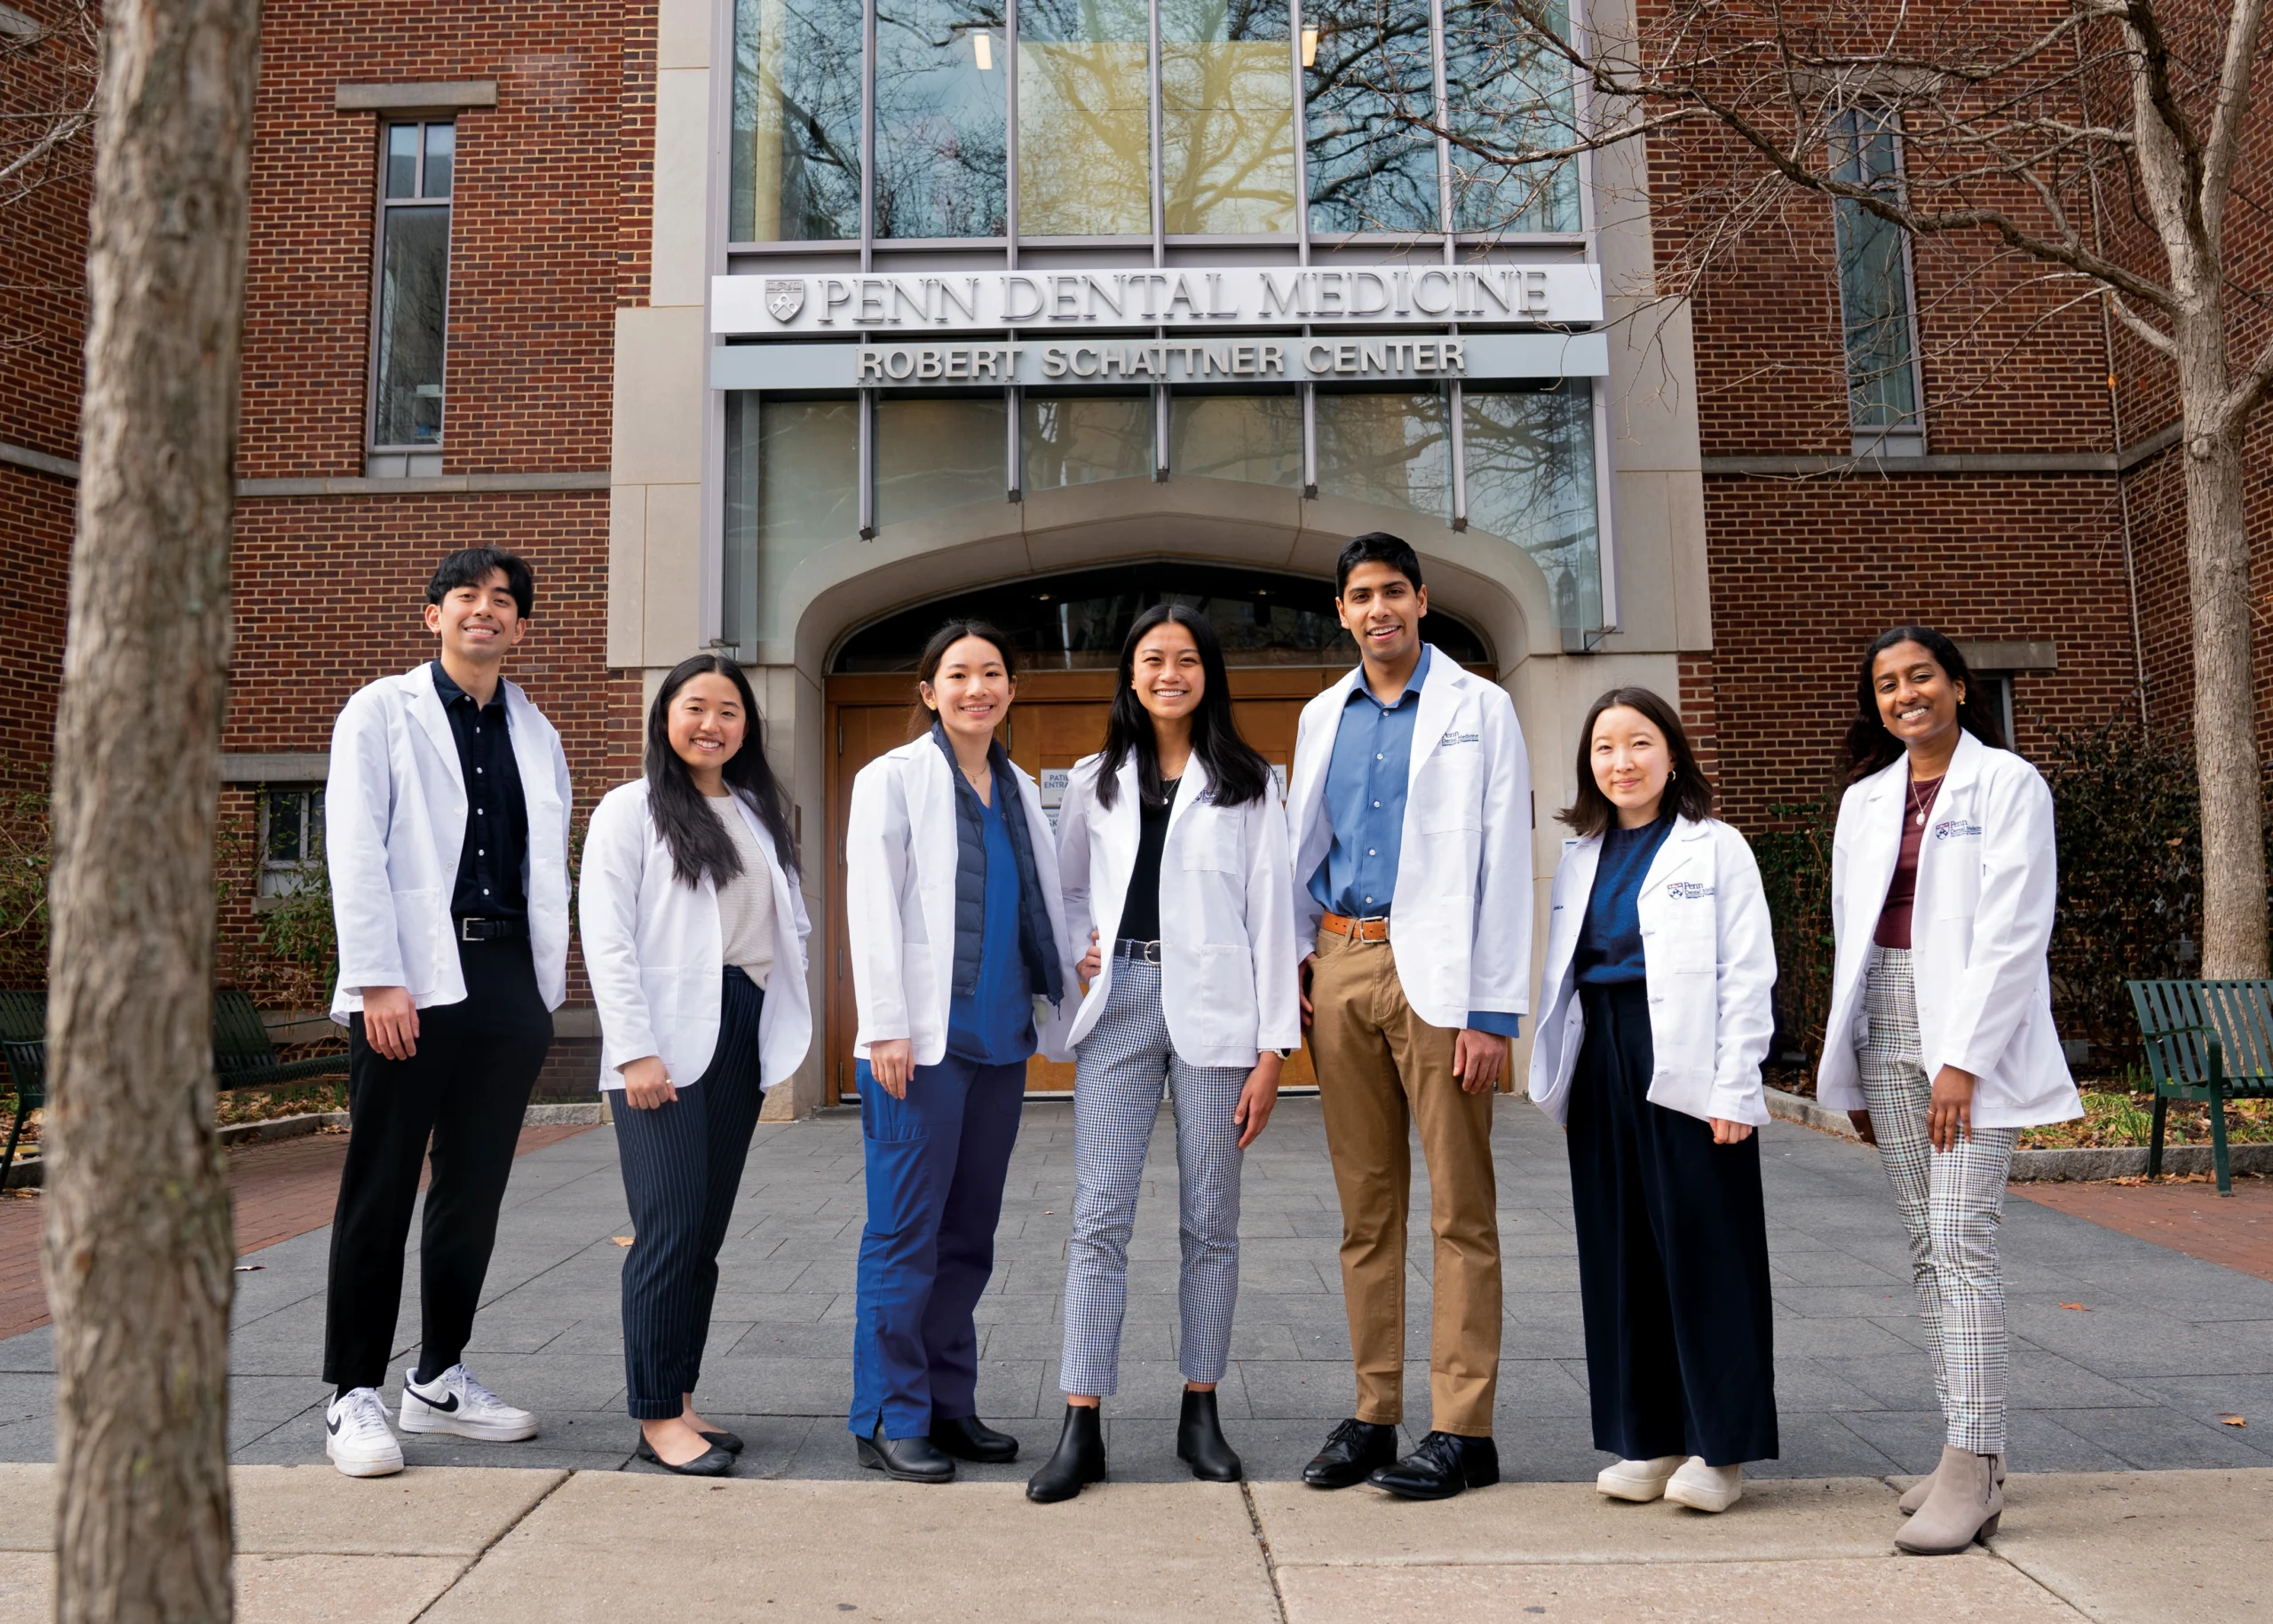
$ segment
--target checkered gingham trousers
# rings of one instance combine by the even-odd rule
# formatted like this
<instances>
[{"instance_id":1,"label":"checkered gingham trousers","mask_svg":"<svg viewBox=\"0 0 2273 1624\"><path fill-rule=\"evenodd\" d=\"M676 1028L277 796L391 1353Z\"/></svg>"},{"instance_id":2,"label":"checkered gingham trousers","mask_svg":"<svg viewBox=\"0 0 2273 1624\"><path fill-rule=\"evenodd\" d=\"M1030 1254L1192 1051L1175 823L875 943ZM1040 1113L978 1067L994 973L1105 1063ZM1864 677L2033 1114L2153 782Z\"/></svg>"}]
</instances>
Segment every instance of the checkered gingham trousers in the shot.
<instances>
[{"instance_id":1,"label":"checkered gingham trousers","mask_svg":"<svg viewBox=\"0 0 2273 1624\"><path fill-rule=\"evenodd\" d=\"M1187 1382L1218 1382L1226 1367L1238 1282L1238 1238L1241 1155L1232 1116L1250 1067L1192 1067L1174 1054L1162 1007L1160 968L1137 960L1115 960L1106 1004L1097 1025L1079 1047L1075 1083L1076 1192L1068 1262L1060 1388L1069 1394L1105 1396L1116 1392L1120 1340L1126 1299L1128 1249L1147 1148L1165 1088L1174 1109L1181 1195L1180 1367Z\"/></svg>"},{"instance_id":2,"label":"checkered gingham trousers","mask_svg":"<svg viewBox=\"0 0 2273 1624\"><path fill-rule=\"evenodd\" d=\"M1882 1157L1908 1236L1916 1291L1950 1446L1987 1455L2005 1453L2008 1344L1997 1240L2006 1183L2018 1130L1976 1128L1948 1153L1933 1150L1928 1131L1931 1080L1922 1069L1910 951L1873 947L1865 986L1869 1038L1859 1057L1860 1080Z\"/></svg>"}]
</instances>

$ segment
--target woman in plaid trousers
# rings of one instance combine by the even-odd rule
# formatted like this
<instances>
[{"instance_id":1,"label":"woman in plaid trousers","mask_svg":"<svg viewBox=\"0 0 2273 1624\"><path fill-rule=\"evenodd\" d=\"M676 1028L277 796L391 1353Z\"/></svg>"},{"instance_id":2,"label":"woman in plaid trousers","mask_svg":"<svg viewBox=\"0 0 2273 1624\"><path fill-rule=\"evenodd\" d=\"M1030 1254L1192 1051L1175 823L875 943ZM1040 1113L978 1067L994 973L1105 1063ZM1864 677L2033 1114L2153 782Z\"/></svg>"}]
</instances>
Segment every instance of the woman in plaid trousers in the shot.
<instances>
[{"instance_id":1,"label":"woman in plaid trousers","mask_svg":"<svg viewBox=\"0 0 2273 1624\"><path fill-rule=\"evenodd\" d=\"M1848 779L1833 849L1835 973L1818 1095L1826 1106L1847 1109L1864 1139L1879 1146L1905 1224L1947 1436L1937 1470L1902 1500L1912 1518L1896 1542L1913 1554L1956 1554L1997 1530L2003 1505L2008 1340L1996 1237L2010 1158L2021 1129L2077 1117L2081 1106L2052 1022L2047 953L2057 895L2052 801L2041 776L2006 748L1996 717L1955 645L1931 628L1903 625L1883 634L1865 651L1847 747Z\"/></svg>"},{"instance_id":2,"label":"woman in plaid trousers","mask_svg":"<svg viewBox=\"0 0 2273 1624\"><path fill-rule=\"evenodd\" d=\"M1226 1367L1237 1280L1240 1153L1263 1129L1275 1105L1282 1052L1300 1043L1294 922L1286 820L1268 764L1237 733L1220 645L1206 618L1173 604L1139 614L1122 648L1105 749L1073 767L1059 816L1059 865L1069 935L1091 946L1079 970L1088 989L1068 1036L1075 1050L1076 1198L1069 1257L1061 1383L1069 1397L1060 1442L1026 1491L1036 1502L1063 1501L1106 1475L1099 1403L1115 1390L1130 1232L1144 1159L1164 1089L1175 1112L1181 1212L1180 1366L1185 1378L1176 1453L1202 1480L1238 1481L1243 1469L1219 1427L1215 1389Z\"/></svg>"}]
</instances>

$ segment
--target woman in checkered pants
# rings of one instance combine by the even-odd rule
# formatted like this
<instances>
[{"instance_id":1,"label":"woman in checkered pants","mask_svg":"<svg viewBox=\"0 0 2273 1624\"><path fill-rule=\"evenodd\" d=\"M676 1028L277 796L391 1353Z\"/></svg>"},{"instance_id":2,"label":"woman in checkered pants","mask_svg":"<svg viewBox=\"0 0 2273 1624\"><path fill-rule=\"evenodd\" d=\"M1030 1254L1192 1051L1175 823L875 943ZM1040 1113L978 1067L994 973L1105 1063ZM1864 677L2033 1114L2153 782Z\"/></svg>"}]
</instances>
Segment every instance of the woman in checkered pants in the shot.
<instances>
[{"instance_id":1,"label":"woman in checkered pants","mask_svg":"<svg viewBox=\"0 0 2273 1624\"><path fill-rule=\"evenodd\" d=\"M1076 1198L1068 1262L1061 1383L1069 1398L1059 1445L1026 1491L1036 1502L1065 1501L1105 1476L1100 1398L1115 1391L1129 1241L1144 1162L1164 1089L1175 1111L1182 1240L1180 1367L1185 1378L1176 1453L1202 1480L1238 1481L1242 1463L1220 1430L1215 1390L1226 1367L1237 1282L1240 1153L1263 1129L1275 1105L1282 1052L1300 1043L1292 895L1285 818L1268 763L1238 735L1219 642L1206 618L1174 604L1141 614L1123 646L1105 749L1073 767L1059 815L1058 855L1068 935L1091 944L1079 970L1088 987L1067 1040L1075 1047Z\"/></svg>"},{"instance_id":2,"label":"woman in checkered pants","mask_svg":"<svg viewBox=\"0 0 2273 1624\"><path fill-rule=\"evenodd\" d=\"M1818 1096L1826 1105L1848 1110L1862 1138L1879 1146L1906 1230L1947 1437L1937 1470L1903 1498L1911 1517L1896 1543L1913 1554L1956 1554L1996 1531L2002 1509L2008 1352L1997 1234L2010 1158L2021 1129L2080 1115L2080 1104L2052 1022L2047 954L2056 894L2052 800L2039 772L2008 749L1987 695L1951 640L1921 625L1885 632L1865 654L1847 745L1848 780L1833 844L1832 897L1837 955Z\"/></svg>"}]
</instances>

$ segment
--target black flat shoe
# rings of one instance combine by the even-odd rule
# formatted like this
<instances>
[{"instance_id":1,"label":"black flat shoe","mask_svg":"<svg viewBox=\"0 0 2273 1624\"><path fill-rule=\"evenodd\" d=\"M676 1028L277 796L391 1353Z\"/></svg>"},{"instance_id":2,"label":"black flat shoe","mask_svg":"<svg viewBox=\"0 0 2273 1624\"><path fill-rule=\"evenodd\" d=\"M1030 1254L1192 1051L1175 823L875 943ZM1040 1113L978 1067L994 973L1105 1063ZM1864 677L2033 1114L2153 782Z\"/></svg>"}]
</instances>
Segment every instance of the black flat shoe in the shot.
<instances>
[{"instance_id":1,"label":"black flat shoe","mask_svg":"<svg viewBox=\"0 0 2273 1624\"><path fill-rule=\"evenodd\" d=\"M1410 1500L1439 1500L1450 1498L1468 1489L1494 1485L1501 1479L1496 1445L1492 1438L1473 1438L1431 1430L1406 1458L1371 1474L1370 1484Z\"/></svg>"},{"instance_id":2,"label":"black flat shoe","mask_svg":"<svg viewBox=\"0 0 2273 1624\"><path fill-rule=\"evenodd\" d=\"M858 1459L862 1467L883 1471L896 1480L929 1484L951 1482L955 1475L954 1462L926 1438L887 1438L880 1421L872 1438L856 1440Z\"/></svg>"},{"instance_id":3,"label":"black flat shoe","mask_svg":"<svg viewBox=\"0 0 2273 1624\"><path fill-rule=\"evenodd\" d=\"M1364 1482L1377 1470L1396 1464L1398 1435L1395 1426L1351 1419L1338 1424L1319 1453L1305 1466L1303 1481L1316 1489L1341 1489Z\"/></svg>"},{"instance_id":4,"label":"black flat shoe","mask_svg":"<svg viewBox=\"0 0 2273 1624\"><path fill-rule=\"evenodd\" d=\"M989 1428L974 1416L942 1420L934 1418L929 1440L951 1457L977 1463L1001 1464L1016 1461L1019 1449L1018 1440L1013 1436Z\"/></svg>"},{"instance_id":5,"label":"black flat shoe","mask_svg":"<svg viewBox=\"0 0 2273 1624\"><path fill-rule=\"evenodd\" d=\"M698 1434L715 1447L733 1455L738 1455L744 1451L744 1442L737 1434L724 1430L702 1430Z\"/></svg>"},{"instance_id":6,"label":"black flat shoe","mask_svg":"<svg viewBox=\"0 0 2273 1624\"><path fill-rule=\"evenodd\" d=\"M1038 1503L1054 1503L1074 1498L1086 1485L1106 1480L1107 1472L1099 1406L1068 1405L1059 1441L1049 1461L1030 1479L1026 1491L1028 1499Z\"/></svg>"},{"instance_id":7,"label":"black flat shoe","mask_svg":"<svg viewBox=\"0 0 2273 1624\"><path fill-rule=\"evenodd\" d=\"M635 1449L638 1458L675 1474L699 1477L721 1477L730 1474L734 1457L728 1451L715 1446L689 1462L677 1464L663 1460L642 1435Z\"/></svg>"},{"instance_id":8,"label":"black flat shoe","mask_svg":"<svg viewBox=\"0 0 2273 1624\"><path fill-rule=\"evenodd\" d=\"M1220 1426L1216 1391L1197 1391L1187 1389L1184 1393L1176 1441L1176 1457L1190 1465L1194 1477L1205 1481L1235 1483L1242 1479L1242 1461L1224 1438Z\"/></svg>"}]
</instances>

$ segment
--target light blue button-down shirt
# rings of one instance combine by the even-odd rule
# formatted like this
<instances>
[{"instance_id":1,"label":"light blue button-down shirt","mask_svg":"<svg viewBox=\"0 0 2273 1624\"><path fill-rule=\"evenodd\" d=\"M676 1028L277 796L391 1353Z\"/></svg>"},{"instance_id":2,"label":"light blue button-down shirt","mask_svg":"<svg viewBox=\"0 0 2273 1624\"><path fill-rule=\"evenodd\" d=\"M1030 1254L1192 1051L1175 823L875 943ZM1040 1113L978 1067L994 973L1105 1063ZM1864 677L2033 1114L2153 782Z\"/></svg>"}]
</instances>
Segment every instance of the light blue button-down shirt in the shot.
<instances>
[{"instance_id":1,"label":"light blue button-down shirt","mask_svg":"<svg viewBox=\"0 0 2273 1624\"><path fill-rule=\"evenodd\" d=\"M1337 731L1325 783L1324 802L1333 836L1327 853L1309 882L1310 894L1324 909L1355 918L1389 915L1398 878L1414 737L1423 685L1434 652L1424 643L1419 661L1395 704L1382 706L1362 677L1350 689ZM1467 1019L1471 1028L1512 1038L1518 1033L1520 1016L1473 1010Z\"/></svg>"}]
</instances>

